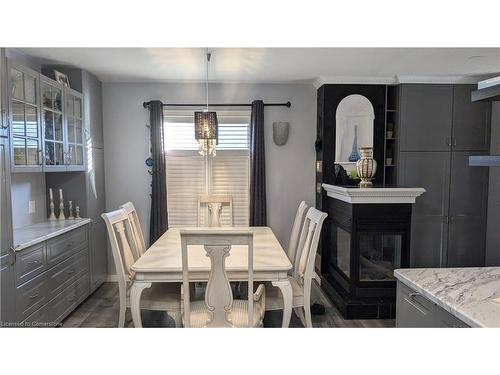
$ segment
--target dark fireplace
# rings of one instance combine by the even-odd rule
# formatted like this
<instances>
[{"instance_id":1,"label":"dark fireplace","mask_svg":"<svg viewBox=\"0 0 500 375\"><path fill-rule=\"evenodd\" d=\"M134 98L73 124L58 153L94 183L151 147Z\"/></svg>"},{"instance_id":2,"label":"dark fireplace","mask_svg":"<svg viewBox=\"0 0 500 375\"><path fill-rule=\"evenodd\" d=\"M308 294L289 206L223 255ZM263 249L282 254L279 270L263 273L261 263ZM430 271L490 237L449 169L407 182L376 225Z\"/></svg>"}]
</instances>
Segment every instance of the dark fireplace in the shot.
<instances>
[{"instance_id":1,"label":"dark fireplace","mask_svg":"<svg viewBox=\"0 0 500 375\"><path fill-rule=\"evenodd\" d=\"M322 287L335 303L346 319L361 318L393 318L395 314L395 305L396 283L393 273L395 268L409 267L409 246L411 222L411 204L350 204L330 197L328 207L328 218L322 241Z\"/></svg>"}]
</instances>

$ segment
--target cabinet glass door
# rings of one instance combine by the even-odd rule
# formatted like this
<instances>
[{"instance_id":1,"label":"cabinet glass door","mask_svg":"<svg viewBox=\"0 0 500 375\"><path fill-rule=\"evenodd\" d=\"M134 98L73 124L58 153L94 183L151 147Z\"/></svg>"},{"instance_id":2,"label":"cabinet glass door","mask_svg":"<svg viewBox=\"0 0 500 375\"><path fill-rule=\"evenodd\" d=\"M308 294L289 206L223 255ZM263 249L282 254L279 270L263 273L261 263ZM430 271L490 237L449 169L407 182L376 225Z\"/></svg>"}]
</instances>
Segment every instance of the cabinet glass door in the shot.
<instances>
[{"instance_id":1,"label":"cabinet glass door","mask_svg":"<svg viewBox=\"0 0 500 375\"><path fill-rule=\"evenodd\" d=\"M44 149L45 153L44 158L46 169L60 169L64 166L65 168L64 142L63 119L62 104L63 92L62 87L45 79L42 79L41 86L42 114L42 118L44 133Z\"/></svg>"},{"instance_id":2,"label":"cabinet glass door","mask_svg":"<svg viewBox=\"0 0 500 375\"><path fill-rule=\"evenodd\" d=\"M66 110L67 132L67 138L69 163L72 170L83 170L84 164L84 156L83 117L82 98L80 95L66 91Z\"/></svg>"},{"instance_id":3,"label":"cabinet glass door","mask_svg":"<svg viewBox=\"0 0 500 375\"><path fill-rule=\"evenodd\" d=\"M42 161L41 156L41 138L39 122L37 93L38 83L38 78L37 73L23 68L10 66L9 70L10 116L14 167L19 167L19 169L41 170Z\"/></svg>"}]
</instances>

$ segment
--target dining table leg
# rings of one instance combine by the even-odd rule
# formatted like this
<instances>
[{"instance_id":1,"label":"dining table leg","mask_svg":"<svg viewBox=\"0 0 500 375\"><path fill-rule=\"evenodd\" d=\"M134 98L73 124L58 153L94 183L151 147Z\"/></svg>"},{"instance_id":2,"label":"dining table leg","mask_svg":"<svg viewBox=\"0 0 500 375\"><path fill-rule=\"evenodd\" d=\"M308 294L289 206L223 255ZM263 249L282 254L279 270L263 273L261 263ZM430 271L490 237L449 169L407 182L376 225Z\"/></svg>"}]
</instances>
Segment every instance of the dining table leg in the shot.
<instances>
[{"instance_id":1,"label":"dining table leg","mask_svg":"<svg viewBox=\"0 0 500 375\"><path fill-rule=\"evenodd\" d=\"M279 288L282 294L283 298L283 309L282 328L288 328L290 321L291 317L292 309L293 294L291 285L289 280L287 278L286 280L272 281L272 285Z\"/></svg>"},{"instance_id":2,"label":"dining table leg","mask_svg":"<svg viewBox=\"0 0 500 375\"><path fill-rule=\"evenodd\" d=\"M135 328L142 328L142 322L140 308L140 303L141 295L144 289L151 287L152 284L149 282L144 282L134 281L131 287L130 295L131 313L133 321Z\"/></svg>"}]
</instances>

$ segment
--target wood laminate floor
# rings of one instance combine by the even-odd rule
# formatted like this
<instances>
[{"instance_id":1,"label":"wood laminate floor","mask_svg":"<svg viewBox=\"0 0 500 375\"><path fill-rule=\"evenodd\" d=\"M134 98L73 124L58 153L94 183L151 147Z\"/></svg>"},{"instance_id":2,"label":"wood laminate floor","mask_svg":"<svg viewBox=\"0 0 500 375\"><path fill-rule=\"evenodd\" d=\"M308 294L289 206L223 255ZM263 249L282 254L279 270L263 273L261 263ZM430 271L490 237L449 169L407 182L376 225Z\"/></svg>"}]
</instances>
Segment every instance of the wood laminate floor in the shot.
<instances>
[{"instance_id":1,"label":"wood laminate floor","mask_svg":"<svg viewBox=\"0 0 500 375\"><path fill-rule=\"evenodd\" d=\"M106 328L116 327L118 323L119 304L118 287L116 283L105 283L99 288L68 316L63 323L63 327L83 327ZM321 315L312 315L313 326L325 328L332 327L381 327L394 327L394 320L344 320L338 311L316 285L313 285L313 301L322 303L325 307L325 314ZM163 312L147 311L143 310L142 315L143 327L175 327L174 319ZM278 311L266 312L264 323L265 327L281 327L282 312ZM299 318L294 313L291 318L290 327L303 327ZM126 317L126 327L133 327L130 311L128 309Z\"/></svg>"}]
</instances>

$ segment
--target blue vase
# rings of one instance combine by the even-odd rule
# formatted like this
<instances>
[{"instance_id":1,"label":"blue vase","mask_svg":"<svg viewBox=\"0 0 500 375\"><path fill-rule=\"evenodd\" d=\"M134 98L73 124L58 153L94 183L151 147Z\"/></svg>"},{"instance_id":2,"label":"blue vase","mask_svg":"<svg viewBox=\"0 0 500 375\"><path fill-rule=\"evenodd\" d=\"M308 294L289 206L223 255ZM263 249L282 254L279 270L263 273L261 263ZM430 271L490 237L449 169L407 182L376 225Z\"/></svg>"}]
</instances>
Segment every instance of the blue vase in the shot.
<instances>
[{"instance_id":1,"label":"blue vase","mask_svg":"<svg viewBox=\"0 0 500 375\"><path fill-rule=\"evenodd\" d=\"M352 150L348 160L351 162L355 162L359 160L360 159L360 155L358 154L357 139L357 125L355 125L354 130L354 136Z\"/></svg>"}]
</instances>

